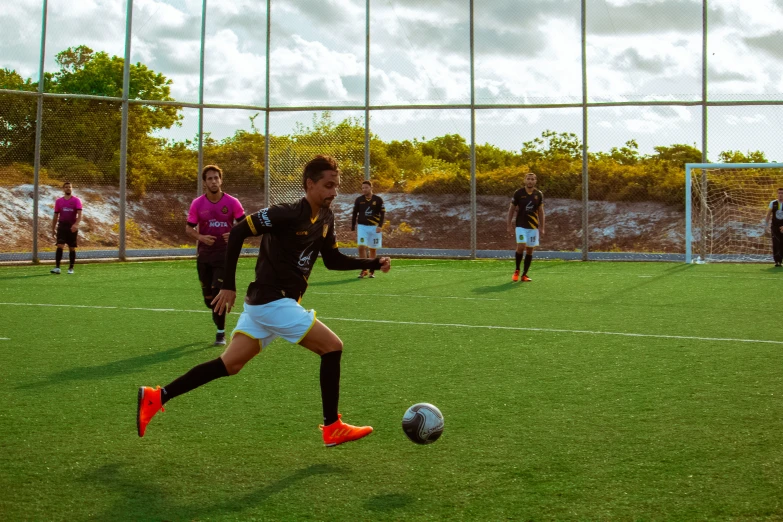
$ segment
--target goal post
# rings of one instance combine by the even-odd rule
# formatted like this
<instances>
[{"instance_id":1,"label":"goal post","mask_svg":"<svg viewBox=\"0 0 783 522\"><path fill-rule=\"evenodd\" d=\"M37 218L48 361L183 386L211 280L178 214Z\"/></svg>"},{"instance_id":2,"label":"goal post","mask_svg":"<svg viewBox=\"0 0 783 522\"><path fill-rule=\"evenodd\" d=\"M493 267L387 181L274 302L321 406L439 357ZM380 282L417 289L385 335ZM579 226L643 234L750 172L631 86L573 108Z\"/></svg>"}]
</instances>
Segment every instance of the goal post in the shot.
<instances>
[{"instance_id":1,"label":"goal post","mask_svg":"<svg viewBox=\"0 0 783 522\"><path fill-rule=\"evenodd\" d=\"M760 262L771 260L771 243L763 224L769 202L776 197L776 189L783 186L783 163L685 163L685 263L692 263L696 255L704 262Z\"/></svg>"}]
</instances>

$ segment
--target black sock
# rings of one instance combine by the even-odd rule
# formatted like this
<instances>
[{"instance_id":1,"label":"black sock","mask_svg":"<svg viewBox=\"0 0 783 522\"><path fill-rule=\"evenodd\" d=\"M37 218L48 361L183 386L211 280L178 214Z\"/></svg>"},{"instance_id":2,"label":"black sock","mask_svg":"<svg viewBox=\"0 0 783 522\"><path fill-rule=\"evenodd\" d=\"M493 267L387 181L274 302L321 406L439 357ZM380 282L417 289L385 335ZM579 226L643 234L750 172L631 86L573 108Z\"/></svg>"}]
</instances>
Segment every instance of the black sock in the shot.
<instances>
[{"instance_id":1,"label":"black sock","mask_svg":"<svg viewBox=\"0 0 783 522\"><path fill-rule=\"evenodd\" d=\"M216 313L213 306L211 304L211 297L207 306L214 311L212 311L212 319L218 330L225 331L226 314L225 313L221 315ZM220 290L217 288L212 288L212 296L217 296Z\"/></svg>"},{"instance_id":2,"label":"black sock","mask_svg":"<svg viewBox=\"0 0 783 522\"><path fill-rule=\"evenodd\" d=\"M194 367L185 374L176 379L162 389L161 398L161 402L164 404L171 399L188 392L215 379L228 376L228 372L225 365L220 357Z\"/></svg>"},{"instance_id":3,"label":"black sock","mask_svg":"<svg viewBox=\"0 0 783 522\"><path fill-rule=\"evenodd\" d=\"M530 267L532 261L533 255L531 254L526 254L524 258L524 270L523 275L526 275Z\"/></svg>"},{"instance_id":4,"label":"black sock","mask_svg":"<svg viewBox=\"0 0 783 522\"><path fill-rule=\"evenodd\" d=\"M342 351L329 352L321 356L320 379L324 425L328 426L338 420L338 410L340 375L340 364Z\"/></svg>"},{"instance_id":5,"label":"black sock","mask_svg":"<svg viewBox=\"0 0 783 522\"><path fill-rule=\"evenodd\" d=\"M57 248L56 251L56 268L60 268L61 261L63 256L63 249L61 248Z\"/></svg>"},{"instance_id":6,"label":"black sock","mask_svg":"<svg viewBox=\"0 0 783 522\"><path fill-rule=\"evenodd\" d=\"M520 270L520 265L523 258L523 254L516 252L515 257L516 265L516 269L517 271Z\"/></svg>"},{"instance_id":7,"label":"black sock","mask_svg":"<svg viewBox=\"0 0 783 522\"><path fill-rule=\"evenodd\" d=\"M76 251L72 249L70 250L69 251L69 267L71 270L74 266L76 257Z\"/></svg>"}]
</instances>

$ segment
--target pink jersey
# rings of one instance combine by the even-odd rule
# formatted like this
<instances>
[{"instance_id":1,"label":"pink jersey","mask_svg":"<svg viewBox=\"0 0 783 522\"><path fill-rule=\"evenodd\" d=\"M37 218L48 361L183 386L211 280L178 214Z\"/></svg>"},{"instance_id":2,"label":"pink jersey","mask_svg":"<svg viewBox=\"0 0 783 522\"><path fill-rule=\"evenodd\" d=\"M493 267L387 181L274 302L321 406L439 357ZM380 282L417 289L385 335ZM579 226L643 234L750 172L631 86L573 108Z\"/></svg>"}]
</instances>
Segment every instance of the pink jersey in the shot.
<instances>
[{"instance_id":1,"label":"pink jersey","mask_svg":"<svg viewBox=\"0 0 783 522\"><path fill-rule=\"evenodd\" d=\"M244 210L239 200L225 193L218 202L213 203L207 198L206 194L194 199L191 205L188 217L188 224L198 227L199 234L204 235L215 236L215 241L212 246L198 241L198 254L206 253L224 252L227 244L222 235L230 231L235 220L241 220L244 216Z\"/></svg>"},{"instance_id":2,"label":"pink jersey","mask_svg":"<svg viewBox=\"0 0 783 522\"><path fill-rule=\"evenodd\" d=\"M77 211L82 210L82 204L79 198L72 195L70 198L61 197L56 200L55 205L54 212L59 214L58 222L65 224L73 224L76 220Z\"/></svg>"}]
</instances>

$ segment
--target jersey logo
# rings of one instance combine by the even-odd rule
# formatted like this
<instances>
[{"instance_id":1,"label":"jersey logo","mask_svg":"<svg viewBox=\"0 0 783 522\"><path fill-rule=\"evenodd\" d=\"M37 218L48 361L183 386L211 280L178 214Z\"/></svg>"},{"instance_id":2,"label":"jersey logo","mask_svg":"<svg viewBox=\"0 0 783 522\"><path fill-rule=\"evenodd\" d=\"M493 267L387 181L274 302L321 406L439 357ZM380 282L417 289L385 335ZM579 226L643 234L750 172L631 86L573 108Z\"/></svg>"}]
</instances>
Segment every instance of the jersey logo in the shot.
<instances>
[{"instance_id":1,"label":"jersey logo","mask_svg":"<svg viewBox=\"0 0 783 522\"><path fill-rule=\"evenodd\" d=\"M365 216L372 216L373 214L373 209L368 207L365 212Z\"/></svg>"},{"instance_id":2,"label":"jersey logo","mask_svg":"<svg viewBox=\"0 0 783 522\"><path fill-rule=\"evenodd\" d=\"M298 265L301 269L306 269L304 270L305 272L307 268L311 258L313 252L307 253L306 249L305 251L304 251L300 254L299 258Z\"/></svg>"},{"instance_id":3,"label":"jersey logo","mask_svg":"<svg viewBox=\"0 0 783 522\"><path fill-rule=\"evenodd\" d=\"M534 209L534 202L530 201L532 202L528 202L526 209L527 212L532 212Z\"/></svg>"},{"instance_id":4,"label":"jersey logo","mask_svg":"<svg viewBox=\"0 0 783 522\"><path fill-rule=\"evenodd\" d=\"M308 230L302 230L300 231L296 231L296 235L301 236L307 236L308 234Z\"/></svg>"},{"instance_id":5,"label":"jersey logo","mask_svg":"<svg viewBox=\"0 0 783 522\"><path fill-rule=\"evenodd\" d=\"M268 214L268 208L264 208L266 209L263 209L258 212L258 216L259 220L263 223L265 227L267 227L271 228L272 226L271 220L269 219Z\"/></svg>"},{"instance_id":6,"label":"jersey logo","mask_svg":"<svg viewBox=\"0 0 783 522\"><path fill-rule=\"evenodd\" d=\"M228 210L227 206L223 206L222 211L223 214L228 214Z\"/></svg>"},{"instance_id":7,"label":"jersey logo","mask_svg":"<svg viewBox=\"0 0 783 522\"><path fill-rule=\"evenodd\" d=\"M229 227L229 224L226 222L213 219L209 219L208 226L212 228L216 228Z\"/></svg>"},{"instance_id":8,"label":"jersey logo","mask_svg":"<svg viewBox=\"0 0 783 522\"><path fill-rule=\"evenodd\" d=\"M327 236L328 228L328 224L324 224L323 227L323 232L322 234L324 238Z\"/></svg>"}]
</instances>

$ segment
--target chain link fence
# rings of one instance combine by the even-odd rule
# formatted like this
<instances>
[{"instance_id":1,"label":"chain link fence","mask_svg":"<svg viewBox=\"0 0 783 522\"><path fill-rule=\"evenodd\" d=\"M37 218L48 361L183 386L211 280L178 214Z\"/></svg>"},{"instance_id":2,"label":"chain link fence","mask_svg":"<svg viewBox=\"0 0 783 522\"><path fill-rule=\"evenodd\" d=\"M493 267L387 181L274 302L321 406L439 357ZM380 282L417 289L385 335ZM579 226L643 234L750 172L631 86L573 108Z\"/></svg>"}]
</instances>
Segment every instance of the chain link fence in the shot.
<instances>
[{"instance_id":1,"label":"chain link fence","mask_svg":"<svg viewBox=\"0 0 783 522\"><path fill-rule=\"evenodd\" d=\"M195 247L184 231L188 207L200 190L200 167L215 163L225 171L224 190L240 199L247 212L302 197L301 169L315 154L330 154L339 160L343 175L335 209L340 244L354 247L350 215L364 179L370 179L387 206L383 248L392 254L485 257L510 257L516 245L505 229L509 203L528 172L535 172L545 197L546 227L539 249L563 258L682 259L685 239L684 164L688 162L770 162L783 159L783 94L749 86L756 67L776 51L765 36L733 40L743 24L728 23L732 6L720 5L707 33L710 47L736 58L737 69L727 69L725 60L709 66L703 39L707 3L666 0L652 4L599 2L536 4L534 17L467 0L422 11L416 1L341 3L349 26L327 17L337 31L319 31L325 15L303 0L239 6L215 3L133 2L129 81L124 83L121 31L126 21L116 6L84 6L116 30L108 41L96 27L74 17L62 0L51 0L44 57L45 92L40 94L29 52L0 61L0 216L10 229L0 240L0 262L53 258L52 210L65 179L85 205L79 245L85 257L192 255ZM36 37L14 42L0 34L0 49L33 48ZM36 196L36 120L41 120L37 201ZM783 81L783 77L769 67L770 82ZM121 123L124 103L128 114L127 128ZM128 143L123 164L122 142Z\"/></svg>"}]
</instances>

